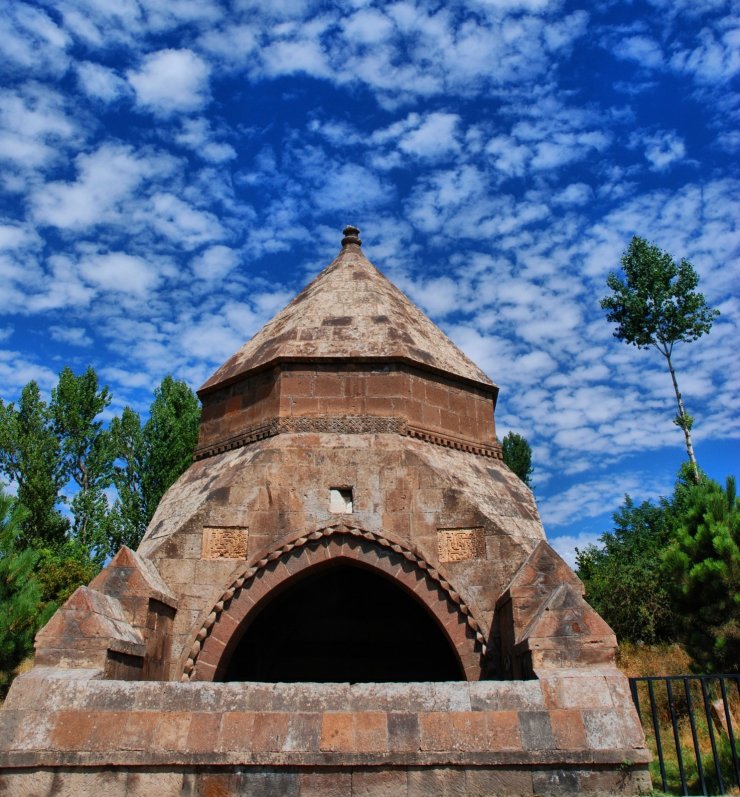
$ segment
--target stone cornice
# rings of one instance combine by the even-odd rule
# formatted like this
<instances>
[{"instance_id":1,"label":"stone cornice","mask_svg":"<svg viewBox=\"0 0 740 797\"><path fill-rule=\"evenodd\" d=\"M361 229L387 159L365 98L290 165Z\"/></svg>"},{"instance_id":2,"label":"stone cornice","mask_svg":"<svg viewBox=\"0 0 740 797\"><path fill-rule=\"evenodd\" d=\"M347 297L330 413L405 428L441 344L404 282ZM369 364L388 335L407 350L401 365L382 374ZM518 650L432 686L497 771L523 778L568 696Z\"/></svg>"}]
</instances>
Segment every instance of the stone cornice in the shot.
<instances>
[{"instance_id":1,"label":"stone cornice","mask_svg":"<svg viewBox=\"0 0 740 797\"><path fill-rule=\"evenodd\" d=\"M196 449L193 456L195 462L228 451L246 446L282 433L324 433L357 434L393 433L425 441L429 443L494 459L502 459L501 445L487 445L416 426L410 426L404 418L394 416L388 417L369 415L320 415L318 416L302 416L276 417L229 438Z\"/></svg>"}]
</instances>

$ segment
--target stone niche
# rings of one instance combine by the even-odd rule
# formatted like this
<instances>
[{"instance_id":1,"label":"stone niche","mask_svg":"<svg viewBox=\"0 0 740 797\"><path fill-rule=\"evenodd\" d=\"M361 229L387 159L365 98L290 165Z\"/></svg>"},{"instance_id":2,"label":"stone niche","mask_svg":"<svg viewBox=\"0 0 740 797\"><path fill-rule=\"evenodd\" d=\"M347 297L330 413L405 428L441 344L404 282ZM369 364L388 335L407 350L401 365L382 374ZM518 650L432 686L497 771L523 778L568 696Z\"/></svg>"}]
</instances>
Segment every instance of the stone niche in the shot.
<instances>
[{"instance_id":1,"label":"stone niche","mask_svg":"<svg viewBox=\"0 0 740 797\"><path fill-rule=\"evenodd\" d=\"M364 257L356 228L346 228L339 256L199 389L204 414L193 464L165 495L137 551L123 548L89 586L79 588L37 635L35 668L15 680L0 716L0 793L11 795L296 795L483 795L634 794L649 790L648 753L625 677L615 668L615 635L586 601L582 584L547 542L531 492L503 463L495 431L496 385Z\"/></svg>"}]
</instances>

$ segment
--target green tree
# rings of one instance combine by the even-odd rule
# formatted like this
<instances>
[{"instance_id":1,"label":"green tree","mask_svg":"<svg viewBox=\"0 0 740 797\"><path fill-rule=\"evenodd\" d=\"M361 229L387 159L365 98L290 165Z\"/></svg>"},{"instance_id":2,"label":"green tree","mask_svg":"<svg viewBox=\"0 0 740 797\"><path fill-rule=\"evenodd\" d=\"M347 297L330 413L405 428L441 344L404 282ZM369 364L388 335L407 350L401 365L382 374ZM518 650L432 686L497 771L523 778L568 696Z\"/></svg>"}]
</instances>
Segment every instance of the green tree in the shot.
<instances>
[{"instance_id":1,"label":"green tree","mask_svg":"<svg viewBox=\"0 0 740 797\"><path fill-rule=\"evenodd\" d=\"M65 476L73 481L77 489L71 501L73 520L72 532L75 539L94 555L102 559L106 552L105 526L109 507L105 491L112 483L115 452L109 432L105 430L99 416L109 405L111 398L107 387L99 388L97 375L91 366L79 377L66 366L60 374L58 384L52 391L51 408L55 430L60 440L62 465Z\"/></svg>"},{"instance_id":2,"label":"green tree","mask_svg":"<svg viewBox=\"0 0 740 797\"><path fill-rule=\"evenodd\" d=\"M33 573L39 555L31 548L21 548L18 543L22 525L29 512L14 499L0 491L0 693L4 692L12 676L13 671L21 661L33 653L34 634L47 615L39 613L41 590Z\"/></svg>"},{"instance_id":3,"label":"green tree","mask_svg":"<svg viewBox=\"0 0 740 797\"><path fill-rule=\"evenodd\" d=\"M41 601L42 611L49 616L80 586L88 584L100 570L101 562L91 560L88 549L72 538L62 545L51 548L42 548L37 551L38 559L35 571L41 591Z\"/></svg>"},{"instance_id":4,"label":"green tree","mask_svg":"<svg viewBox=\"0 0 740 797\"><path fill-rule=\"evenodd\" d=\"M673 347L679 341L690 342L709 332L719 311L709 308L703 295L695 290L700 279L691 264L684 258L677 264L669 254L639 237L634 237L621 259L623 275L611 272L606 282L613 293L601 300L601 307L607 311L607 320L617 324L614 337L640 348L654 347L665 357L674 388L678 409L674 422L684 432L686 448L695 480L699 480L700 476L693 448L691 433L693 419L685 410L672 361Z\"/></svg>"},{"instance_id":5,"label":"green tree","mask_svg":"<svg viewBox=\"0 0 740 797\"><path fill-rule=\"evenodd\" d=\"M190 465L198 434L200 415L200 405L197 397L184 381L174 379L168 374L155 392L155 398L150 408L150 416L144 427L146 465L143 472L142 488L148 523L165 492Z\"/></svg>"},{"instance_id":6,"label":"green tree","mask_svg":"<svg viewBox=\"0 0 740 797\"><path fill-rule=\"evenodd\" d=\"M134 549L137 547L146 529L149 519L142 483L147 464L147 448L139 414L129 407L125 407L120 418L116 417L111 421L110 430L117 457L113 473L113 479L118 495L109 517L108 538L109 552L115 552L124 544Z\"/></svg>"},{"instance_id":7,"label":"green tree","mask_svg":"<svg viewBox=\"0 0 740 797\"><path fill-rule=\"evenodd\" d=\"M648 502L637 505L626 495L624 505L613 515L614 529L600 536L600 546L589 545L584 550L577 550L576 563L578 575L584 584L588 601L607 621L620 640L652 644L674 638L676 618L672 606L671 597L661 570L661 554L672 536L671 506L666 500L657 506Z\"/></svg>"},{"instance_id":8,"label":"green tree","mask_svg":"<svg viewBox=\"0 0 740 797\"><path fill-rule=\"evenodd\" d=\"M715 482L705 478L687 490L683 500L683 511L673 540L662 556L675 607L680 616L685 644L689 652L702 668L717 671L740 671L740 511L733 477L728 477L725 489Z\"/></svg>"},{"instance_id":9,"label":"green tree","mask_svg":"<svg viewBox=\"0 0 740 797\"><path fill-rule=\"evenodd\" d=\"M503 459L505 463L526 485L531 486L531 476L533 472L532 461L532 453L530 445L524 437L510 431L504 438L502 442L502 449Z\"/></svg>"},{"instance_id":10,"label":"green tree","mask_svg":"<svg viewBox=\"0 0 740 797\"><path fill-rule=\"evenodd\" d=\"M5 404L0 399L0 472L17 484L18 500L28 511L22 523L23 536L21 544L49 545L60 544L64 541L69 522L56 509L60 491L67 479L61 457L60 441L54 427L52 415L48 406L41 398L38 386L35 381L30 381L22 390L17 407L13 403Z\"/></svg>"}]
</instances>

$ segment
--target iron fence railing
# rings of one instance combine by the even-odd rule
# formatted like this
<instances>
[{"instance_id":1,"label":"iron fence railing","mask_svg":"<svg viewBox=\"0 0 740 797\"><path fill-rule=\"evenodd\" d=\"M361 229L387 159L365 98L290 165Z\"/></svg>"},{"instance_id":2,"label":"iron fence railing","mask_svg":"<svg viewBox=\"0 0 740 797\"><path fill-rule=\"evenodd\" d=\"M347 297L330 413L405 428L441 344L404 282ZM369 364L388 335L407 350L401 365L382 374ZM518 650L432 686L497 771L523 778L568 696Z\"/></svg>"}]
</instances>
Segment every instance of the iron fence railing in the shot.
<instances>
[{"instance_id":1,"label":"iron fence railing","mask_svg":"<svg viewBox=\"0 0 740 797\"><path fill-rule=\"evenodd\" d=\"M663 792L686 795L739 793L740 786L740 764L738 756L738 719L740 715L740 674L726 675L701 675L637 677L629 679L633 700L655 758L653 776L655 781L659 776Z\"/></svg>"}]
</instances>

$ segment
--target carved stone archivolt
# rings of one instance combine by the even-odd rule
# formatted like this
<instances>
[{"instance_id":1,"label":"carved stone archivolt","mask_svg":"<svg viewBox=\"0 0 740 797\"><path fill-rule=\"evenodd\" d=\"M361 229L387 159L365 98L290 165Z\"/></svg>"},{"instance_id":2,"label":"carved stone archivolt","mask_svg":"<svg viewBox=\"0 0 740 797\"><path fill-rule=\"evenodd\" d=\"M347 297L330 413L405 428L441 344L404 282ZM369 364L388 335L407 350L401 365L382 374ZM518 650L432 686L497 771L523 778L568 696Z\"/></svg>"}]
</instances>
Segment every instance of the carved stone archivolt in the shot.
<instances>
[{"instance_id":1,"label":"carved stone archivolt","mask_svg":"<svg viewBox=\"0 0 740 797\"><path fill-rule=\"evenodd\" d=\"M474 648L480 656L485 658L487 654L486 640L481 625L473 616L469 607L444 576L418 553L401 544L392 541L379 534L340 524L309 533L284 544L261 558L235 578L214 605L196 635L184 664L180 680L184 682L195 678L198 660L209 637L217 626L221 615L239 598L242 591L248 591L253 580L272 563L277 561L295 551L324 541L346 537L369 542L392 552L413 565L438 589L443 593L446 599L455 609L459 617L459 624L468 628L474 641Z\"/></svg>"}]
</instances>

